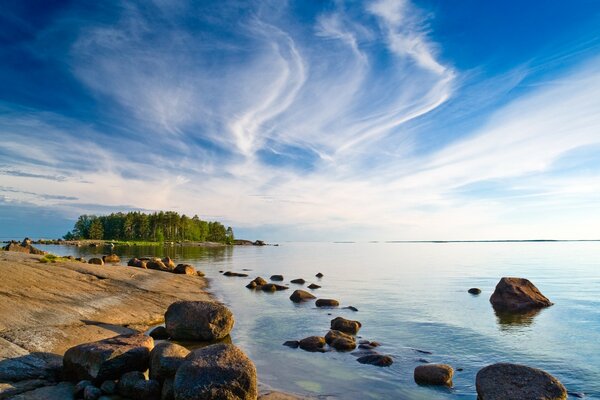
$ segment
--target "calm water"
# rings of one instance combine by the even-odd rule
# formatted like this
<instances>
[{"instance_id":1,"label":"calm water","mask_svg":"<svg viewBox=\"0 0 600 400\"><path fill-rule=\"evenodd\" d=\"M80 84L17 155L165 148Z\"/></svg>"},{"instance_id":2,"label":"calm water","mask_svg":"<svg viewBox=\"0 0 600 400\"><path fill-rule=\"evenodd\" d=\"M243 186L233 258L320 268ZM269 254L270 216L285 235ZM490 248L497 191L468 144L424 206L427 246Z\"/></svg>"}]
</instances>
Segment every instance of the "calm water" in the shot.
<instances>
[{"instance_id":1,"label":"calm water","mask_svg":"<svg viewBox=\"0 0 600 400\"><path fill-rule=\"evenodd\" d=\"M131 247L117 248L115 252L127 260L130 256L169 255L177 262L190 262L206 273L213 293L233 310L237 322L231 336L235 343L244 349L257 366L260 381L275 388L292 392L345 399L476 399L475 376L479 369L491 363L503 361L520 363L544 369L560 379L570 392L586 393L586 398L600 398L600 243L560 243L284 243L277 247L239 247L222 249L182 248L141 248ZM326 334L330 320L337 316L360 320L363 325L359 336L383 343L379 351L394 357L394 364L388 368L360 365L350 353L310 353L281 346L284 341ZM496 317L488 299L501 276L516 276L529 278L555 305L532 316L517 319ZM267 277L277 272L287 279L302 278L323 286L314 292L318 297L339 299L343 306L353 305L360 311L316 309L313 304L294 304L288 298L292 290L274 293L254 292L243 287L255 276ZM411 375L421 358L434 362L447 363L464 371L456 372L452 390L416 386ZM101 254L103 250L53 246L46 246L54 254L88 256L94 252ZM241 271L251 269L249 278L221 277L219 270ZM465 291L471 287L480 287L484 292L479 296L472 296ZM320 271L326 276L319 280L313 276ZM425 350L432 354L420 354L415 349Z\"/></svg>"}]
</instances>

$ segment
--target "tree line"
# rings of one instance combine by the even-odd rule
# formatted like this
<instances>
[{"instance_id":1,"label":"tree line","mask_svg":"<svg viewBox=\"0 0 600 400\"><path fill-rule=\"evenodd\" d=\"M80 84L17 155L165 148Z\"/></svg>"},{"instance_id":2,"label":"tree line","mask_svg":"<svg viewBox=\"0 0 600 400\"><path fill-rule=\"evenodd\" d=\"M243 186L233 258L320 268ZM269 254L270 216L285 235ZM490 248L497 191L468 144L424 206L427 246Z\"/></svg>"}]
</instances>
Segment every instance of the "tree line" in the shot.
<instances>
[{"instance_id":1,"label":"tree line","mask_svg":"<svg viewBox=\"0 0 600 400\"><path fill-rule=\"evenodd\" d=\"M105 216L87 215L81 215L76 222L73 229L63 237L67 240L74 240L91 239L95 240L152 241L156 242L171 241L207 241L232 244L234 240L233 229L216 221L210 222L201 220L197 215L190 217L170 211L162 211L149 214L140 212L114 213Z\"/></svg>"}]
</instances>

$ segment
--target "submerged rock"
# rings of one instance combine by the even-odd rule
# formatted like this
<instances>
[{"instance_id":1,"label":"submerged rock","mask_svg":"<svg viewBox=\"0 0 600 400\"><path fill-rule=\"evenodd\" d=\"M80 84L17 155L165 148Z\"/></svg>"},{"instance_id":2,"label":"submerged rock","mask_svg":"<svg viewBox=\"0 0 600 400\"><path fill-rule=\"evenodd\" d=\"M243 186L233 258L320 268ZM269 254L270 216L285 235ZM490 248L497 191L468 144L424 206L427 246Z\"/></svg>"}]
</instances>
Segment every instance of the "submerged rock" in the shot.
<instances>
[{"instance_id":1,"label":"submerged rock","mask_svg":"<svg viewBox=\"0 0 600 400\"><path fill-rule=\"evenodd\" d=\"M166 329L171 338L178 340L192 340L209 341L221 339L227 336L233 327L234 323L233 315L229 309L223 305L218 303L207 301L178 301L169 306L165 315L165 323Z\"/></svg>"},{"instance_id":2,"label":"submerged rock","mask_svg":"<svg viewBox=\"0 0 600 400\"><path fill-rule=\"evenodd\" d=\"M343 307L343 309L348 309L355 312L358 312L358 309L356 307L352 306L345 306L347 307Z\"/></svg>"},{"instance_id":3,"label":"submerged rock","mask_svg":"<svg viewBox=\"0 0 600 400\"><path fill-rule=\"evenodd\" d=\"M357 361L362 364L366 364L378 366L385 367L389 366L393 364L393 360L390 356L374 353L376 354L368 354L357 358Z\"/></svg>"},{"instance_id":4,"label":"submerged rock","mask_svg":"<svg viewBox=\"0 0 600 400\"><path fill-rule=\"evenodd\" d=\"M174 397L178 400L220 400L225 399L256 400L258 393L257 387L256 368L250 359L239 349L235 346L230 344L216 344L196 350L188 355L177 371L173 382Z\"/></svg>"},{"instance_id":5,"label":"submerged rock","mask_svg":"<svg viewBox=\"0 0 600 400\"><path fill-rule=\"evenodd\" d=\"M299 346L299 341L295 340L291 341L287 341L283 343L283 345L289 347L294 348L298 348Z\"/></svg>"},{"instance_id":6,"label":"submerged rock","mask_svg":"<svg viewBox=\"0 0 600 400\"><path fill-rule=\"evenodd\" d=\"M68 380L90 380L98 384L106 380L117 379L126 372L135 371L144 371L148 368L150 351L154 346L154 341L151 337L142 334L124 335L89 343L78 345L67 350L63 359L63 370Z\"/></svg>"},{"instance_id":7,"label":"submerged rock","mask_svg":"<svg viewBox=\"0 0 600 400\"><path fill-rule=\"evenodd\" d=\"M316 336L310 336L299 341L299 347L305 351L314 352L323 352L326 341L324 337Z\"/></svg>"},{"instance_id":8,"label":"submerged rock","mask_svg":"<svg viewBox=\"0 0 600 400\"><path fill-rule=\"evenodd\" d=\"M452 386L452 379L454 371L451 366L444 364L428 364L417 366L414 371L414 379L417 384L428 385L435 385Z\"/></svg>"},{"instance_id":9,"label":"submerged rock","mask_svg":"<svg viewBox=\"0 0 600 400\"><path fill-rule=\"evenodd\" d=\"M268 282L264 279L261 277L257 277L249 283L246 287L252 289L268 284Z\"/></svg>"},{"instance_id":10,"label":"submerged rock","mask_svg":"<svg viewBox=\"0 0 600 400\"><path fill-rule=\"evenodd\" d=\"M356 343L355 338L345 333L335 330L331 330L325 335L325 340L327 344L339 351L348 351L356 349Z\"/></svg>"},{"instance_id":11,"label":"submerged rock","mask_svg":"<svg viewBox=\"0 0 600 400\"><path fill-rule=\"evenodd\" d=\"M499 282L496 287L494 292L490 298L490 302L497 311L505 311L516 312L527 311L533 309L547 307L552 305L549 299L544 296L529 280L522 278L511 278L504 277Z\"/></svg>"},{"instance_id":12,"label":"submerged rock","mask_svg":"<svg viewBox=\"0 0 600 400\"><path fill-rule=\"evenodd\" d=\"M337 317L331 321L330 329L340 331L348 334L355 335L357 334L362 325L359 321L349 320L342 317Z\"/></svg>"},{"instance_id":13,"label":"submerged rock","mask_svg":"<svg viewBox=\"0 0 600 400\"><path fill-rule=\"evenodd\" d=\"M315 304L316 304L317 307L337 307L339 306L339 302L337 300L333 299L318 299Z\"/></svg>"},{"instance_id":14,"label":"submerged rock","mask_svg":"<svg viewBox=\"0 0 600 400\"><path fill-rule=\"evenodd\" d=\"M286 286L270 283L257 287L266 292L271 292L285 290L290 289Z\"/></svg>"},{"instance_id":15,"label":"submerged rock","mask_svg":"<svg viewBox=\"0 0 600 400\"><path fill-rule=\"evenodd\" d=\"M567 400L567 392L564 386L554 377L542 370L521 365L505 363L499 363L485 367L478 372L476 378L476 388L479 400L503 400L507 399L516 400L544 399L545 400Z\"/></svg>"},{"instance_id":16,"label":"submerged rock","mask_svg":"<svg viewBox=\"0 0 600 400\"><path fill-rule=\"evenodd\" d=\"M299 303L305 301L309 301L316 298L315 296L310 293L303 290L295 290L290 297L290 300L296 303Z\"/></svg>"}]
</instances>

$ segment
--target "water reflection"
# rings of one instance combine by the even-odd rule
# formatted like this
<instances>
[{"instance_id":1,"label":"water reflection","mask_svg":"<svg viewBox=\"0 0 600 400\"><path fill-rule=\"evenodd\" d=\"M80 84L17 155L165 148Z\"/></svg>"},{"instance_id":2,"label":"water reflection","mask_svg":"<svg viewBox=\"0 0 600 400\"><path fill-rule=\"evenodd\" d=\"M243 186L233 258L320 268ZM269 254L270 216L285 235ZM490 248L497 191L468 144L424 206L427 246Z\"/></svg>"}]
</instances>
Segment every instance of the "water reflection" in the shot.
<instances>
[{"instance_id":1,"label":"water reflection","mask_svg":"<svg viewBox=\"0 0 600 400\"><path fill-rule=\"evenodd\" d=\"M501 330L513 330L517 328L528 327L532 325L535 317L540 313L542 309L532 309L532 310L521 312L514 312L500 311L494 310L496 317L498 323Z\"/></svg>"}]
</instances>

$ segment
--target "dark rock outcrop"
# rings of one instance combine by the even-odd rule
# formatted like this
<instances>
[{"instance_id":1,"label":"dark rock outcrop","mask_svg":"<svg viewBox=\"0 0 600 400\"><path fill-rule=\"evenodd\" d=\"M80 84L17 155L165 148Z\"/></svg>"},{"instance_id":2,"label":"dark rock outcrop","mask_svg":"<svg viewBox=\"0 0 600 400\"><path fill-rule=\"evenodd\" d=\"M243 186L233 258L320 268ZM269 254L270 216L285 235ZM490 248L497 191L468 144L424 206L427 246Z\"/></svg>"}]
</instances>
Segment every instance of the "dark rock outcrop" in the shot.
<instances>
[{"instance_id":1,"label":"dark rock outcrop","mask_svg":"<svg viewBox=\"0 0 600 400\"><path fill-rule=\"evenodd\" d=\"M239 349L235 346L230 344L216 344L196 350L189 354L179 368L175 376L173 386L175 398L179 400L220 400L225 399L256 400L258 395L256 369L251 360Z\"/></svg>"},{"instance_id":2,"label":"dark rock outcrop","mask_svg":"<svg viewBox=\"0 0 600 400\"><path fill-rule=\"evenodd\" d=\"M319 272L319 274L318 272L315 276L318 278L322 278L324 275L323 274Z\"/></svg>"},{"instance_id":3,"label":"dark rock outcrop","mask_svg":"<svg viewBox=\"0 0 600 400\"><path fill-rule=\"evenodd\" d=\"M414 379L417 384L428 385L433 385L452 386L452 379L454 371L451 366L444 364L428 364L417 366L414 371Z\"/></svg>"},{"instance_id":4,"label":"dark rock outcrop","mask_svg":"<svg viewBox=\"0 0 600 400\"><path fill-rule=\"evenodd\" d=\"M67 350L63 359L63 368L65 376L72 381L89 380L99 384L106 380L119 379L125 372L136 371L144 371L148 368L150 351L154 346L154 341L151 337L141 334L123 335L95 342L78 345Z\"/></svg>"},{"instance_id":5,"label":"dark rock outcrop","mask_svg":"<svg viewBox=\"0 0 600 400\"><path fill-rule=\"evenodd\" d=\"M521 365L505 363L499 363L485 367L478 372L476 378L476 388L479 400L503 400L507 399L516 400L544 399L545 400L567 400L567 392L564 386L555 378L544 371L537 369Z\"/></svg>"},{"instance_id":6,"label":"dark rock outcrop","mask_svg":"<svg viewBox=\"0 0 600 400\"><path fill-rule=\"evenodd\" d=\"M290 297L290 300L296 303L304 302L305 301L309 301L316 298L315 296L310 293L303 290L295 290Z\"/></svg>"},{"instance_id":7,"label":"dark rock outcrop","mask_svg":"<svg viewBox=\"0 0 600 400\"><path fill-rule=\"evenodd\" d=\"M339 306L339 302L337 300L333 299L318 299L315 304L316 304L317 307L337 307Z\"/></svg>"},{"instance_id":8,"label":"dark rock outcrop","mask_svg":"<svg viewBox=\"0 0 600 400\"><path fill-rule=\"evenodd\" d=\"M495 310L500 311L519 312L551 306L553 303L540 292L529 280L522 278L503 277L499 282L496 287L494 292L490 298L490 300Z\"/></svg>"},{"instance_id":9,"label":"dark rock outcrop","mask_svg":"<svg viewBox=\"0 0 600 400\"><path fill-rule=\"evenodd\" d=\"M340 331L348 334L355 335L357 334L362 325L359 321L349 320L342 317L338 317L332 320L331 319L331 324L330 329Z\"/></svg>"},{"instance_id":10,"label":"dark rock outcrop","mask_svg":"<svg viewBox=\"0 0 600 400\"><path fill-rule=\"evenodd\" d=\"M174 303L169 306L165 315L165 327L171 338L178 340L192 340L209 341L221 339L227 336L233 327L234 323L233 315L229 309L223 305L218 303L207 301L180 301Z\"/></svg>"}]
</instances>

